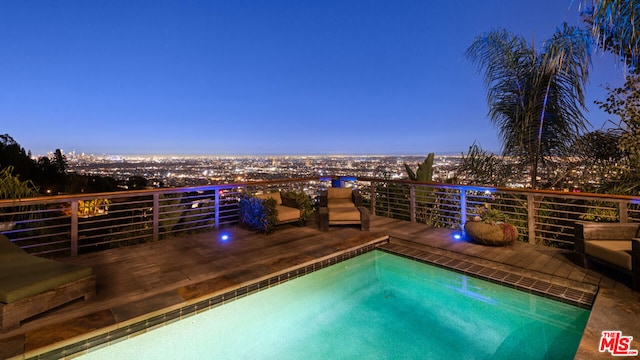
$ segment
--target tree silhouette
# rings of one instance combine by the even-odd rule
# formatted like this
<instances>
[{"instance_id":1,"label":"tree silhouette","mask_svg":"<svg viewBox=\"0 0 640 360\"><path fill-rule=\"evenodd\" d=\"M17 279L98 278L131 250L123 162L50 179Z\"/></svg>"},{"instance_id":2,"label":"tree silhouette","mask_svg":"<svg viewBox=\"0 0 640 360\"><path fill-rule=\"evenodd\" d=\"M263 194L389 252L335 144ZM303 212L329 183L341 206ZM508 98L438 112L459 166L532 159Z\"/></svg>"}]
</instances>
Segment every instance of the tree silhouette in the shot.
<instances>
[{"instance_id":1,"label":"tree silhouette","mask_svg":"<svg viewBox=\"0 0 640 360\"><path fill-rule=\"evenodd\" d=\"M38 171L36 164L34 162L20 145L8 134L0 135L0 169L4 169L11 166L12 168L12 175L20 175L21 179L26 180L32 179Z\"/></svg>"},{"instance_id":2,"label":"tree silhouette","mask_svg":"<svg viewBox=\"0 0 640 360\"><path fill-rule=\"evenodd\" d=\"M5 171L10 175L23 181L28 181L38 189L41 194L78 193L101 192L115 191L118 187L114 178L74 174L67 173L68 169L67 160L60 149L55 149L53 160L46 156L40 157L36 160L32 159L30 152L28 154L9 134L2 134L0 138L0 170Z\"/></svg>"},{"instance_id":3,"label":"tree silhouette","mask_svg":"<svg viewBox=\"0 0 640 360\"><path fill-rule=\"evenodd\" d=\"M493 124L498 127L503 147L503 155L516 157L530 168L531 188L537 188L538 167L554 157L567 155L570 145L586 128L587 121L582 112L584 108L584 86L588 78L588 69L591 63L590 52L590 37L588 33L565 23L562 28L557 29L551 38L545 42L540 51L520 36L513 35L505 30L492 31L478 36L467 50L467 56L484 74L484 79L488 92L489 115Z\"/></svg>"},{"instance_id":4,"label":"tree silhouette","mask_svg":"<svg viewBox=\"0 0 640 360\"><path fill-rule=\"evenodd\" d=\"M54 161L56 168L56 169L59 174L63 174L66 173L67 167L68 169L66 158L62 153L60 149L56 149L54 155Z\"/></svg>"}]
</instances>

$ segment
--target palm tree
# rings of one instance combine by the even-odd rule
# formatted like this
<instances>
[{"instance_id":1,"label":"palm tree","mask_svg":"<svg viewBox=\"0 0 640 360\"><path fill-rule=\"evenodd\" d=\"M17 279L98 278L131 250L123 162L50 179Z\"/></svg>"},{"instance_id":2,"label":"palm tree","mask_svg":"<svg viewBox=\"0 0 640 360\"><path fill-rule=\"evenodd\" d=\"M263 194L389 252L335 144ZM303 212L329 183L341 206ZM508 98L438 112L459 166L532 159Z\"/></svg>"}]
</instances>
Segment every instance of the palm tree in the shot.
<instances>
[{"instance_id":1,"label":"palm tree","mask_svg":"<svg viewBox=\"0 0 640 360\"><path fill-rule=\"evenodd\" d=\"M511 34L505 30L496 30L478 36L467 50L467 56L484 74L484 79L488 92L489 116L493 124L497 126L503 147L503 155L516 157L530 168L531 187L535 189L539 165L543 164L554 156L562 156L566 154L570 143L584 131L588 123L582 112L584 108L584 87L588 78L588 72L591 61L590 52L590 37L588 33L565 23L539 50L519 36Z\"/></svg>"},{"instance_id":2,"label":"palm tree","mask_svg":"<svg viewBox=\"0 0 640 360\"><path fill-rule=\"evenodd\" d=\"M606 51L610 51L618 56L626 62L632 72L639 71L640 61L640 31L638 31L638 25L640 22L640 6L636 0L583 0L583 4L587 7L585 19L587 23L591 26L591 30L599 46Z\"/></svg>"}]
</instances>

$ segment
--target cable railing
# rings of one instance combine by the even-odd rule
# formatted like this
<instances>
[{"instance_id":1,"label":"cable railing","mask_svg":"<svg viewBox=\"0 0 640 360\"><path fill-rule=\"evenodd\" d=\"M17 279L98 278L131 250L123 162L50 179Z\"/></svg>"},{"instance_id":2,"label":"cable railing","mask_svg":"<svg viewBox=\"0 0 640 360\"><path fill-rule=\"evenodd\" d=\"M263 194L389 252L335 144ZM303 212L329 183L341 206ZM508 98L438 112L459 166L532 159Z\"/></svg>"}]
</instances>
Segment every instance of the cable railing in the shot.
<instances>
[{"instance_id":1,"label":"cable railing","mask_svg":"<svg viewBox=\"0 0 640 360\"><path fill-rule=\"evenodd\" d=\"M384 180L372 178L359 178L355 185L360 188L366 203L371 209L372 214L428 224L433 226L462 229L465 222L474 217L478 207L487 205L505 213L509 222L518 228L520 241L556 247L573 248L574 226L576 220L607 222L640 222L640 197L521 189L414 182L404 180Z\"/></svg>"},{"instance_id":2,"label":"cable railing","mask_svg":"<svg viewBox=\"0 0 640 360\"><path fill-rule=\"evenodd\" d=\"M16 244L32 254L53 257L73 256L85 253L164 239L202 231L207 231L237 224L239 217L238 203L242 195L279 190L302 191L312 196L317 197L319 178L305 178L247 183L212 185L177 188L170 188L30 198L0 201L0 230Z\"/></svg>"},{"instance_id":3,"label":"cable railing","mask_svg":"<svg viewBox=\"0 0 640 360\"><path fill-rule=\"evenodd\" d=\"M353 186L359 189L372 214L439 227L462 229L465 222L474 217L478 207L488 204L493 208L503 211L518 230L520 241L549 246L573 248L573 223L578 220L618 222L640 222L640 197L502 188L418 182L372 178L349 178L345 181L324 177L275 180L178 188L169 188L31 198L0 201L0 231L25 250L36 255L55 257L73 256L89 252L159 240L236 225L239 220L238 202L243 195L277 191L290 191L303 192L315 199L321 190L330 186Z\"/></svg>"}]
</instances>

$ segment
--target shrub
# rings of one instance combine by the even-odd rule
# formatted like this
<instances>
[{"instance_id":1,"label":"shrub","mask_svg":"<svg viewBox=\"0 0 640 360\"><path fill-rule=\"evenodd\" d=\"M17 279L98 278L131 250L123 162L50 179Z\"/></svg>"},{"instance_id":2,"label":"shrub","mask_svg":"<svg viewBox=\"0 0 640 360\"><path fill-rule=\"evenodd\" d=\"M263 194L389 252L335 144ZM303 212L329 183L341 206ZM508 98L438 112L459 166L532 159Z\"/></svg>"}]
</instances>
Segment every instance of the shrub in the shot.
<instances>
[{"instance_id":1,"label":"shrub","mask_svg":"<svg viewBox=\"0 0 640 360\"><path fill-rule=\"evenodd\" d=\"M20 181L18 176L12 176L13 166L8 166L0 171L0 199L18 199L37 195L37 189L31 181Z\"/></svg>"},{"instance_id":2,"label":"shrub","mask_svg":"<svg viewBox=\"0 0 640 360\"><path fill-rule=\"evenodd\" d=\"M240 214L240 224L247 228L265 233L273 233L277 221L276 201L273 199L268 199L264 200L245 195L239 202Z\"/></svg>"},{"instance_id":3,"label":"shrub","mask_svg":"<svg viewBox=\"0 0 640 360\"><path fill-rule=\"evenodd\" d=\"M502 211L495 209L491 208L490 204L486 203L482 206L476 207L476 215L473 220L489 224L499 224L504 223L508 220L506 216Z\"/></svg>"},{"instance_id":4,"label":"shrub","mask_svg":"<svg viewBox=\"0 0 640 360\"><path fill-rule=\"evenodd\" d=\"M303 192L290 191L281 192L283 203L292 201L294 203L296 208L300 209L301 215L300 224L305 225L310 218L314 214L315 208L313 207L311 198Z\"/></svg>"}]
</instances>

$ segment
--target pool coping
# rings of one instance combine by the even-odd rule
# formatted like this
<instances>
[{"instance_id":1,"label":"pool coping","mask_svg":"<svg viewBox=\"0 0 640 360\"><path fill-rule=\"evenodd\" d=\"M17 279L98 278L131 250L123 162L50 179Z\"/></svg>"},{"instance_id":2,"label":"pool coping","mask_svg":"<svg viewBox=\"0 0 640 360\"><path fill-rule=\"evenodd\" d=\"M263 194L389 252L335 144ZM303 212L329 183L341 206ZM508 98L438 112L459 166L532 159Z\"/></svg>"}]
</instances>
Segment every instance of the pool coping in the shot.
<instances>
[{"instance_id":1,"label":"pool coping","mask_svg":"<svg viewBox=\"0 0 640 360\"><path fill-rule=\"evenodd\" d=\"M390 242L379 247L380 250L417 261L478 278L494 283L537 295L586 309L591 310L599 289L597 286L574 282L549 275L542 274L497 263L487 260L481 261L473 259L466 255L460 255L444 250L424 247L420 249Z\"/></svg>"}]
</instances>

